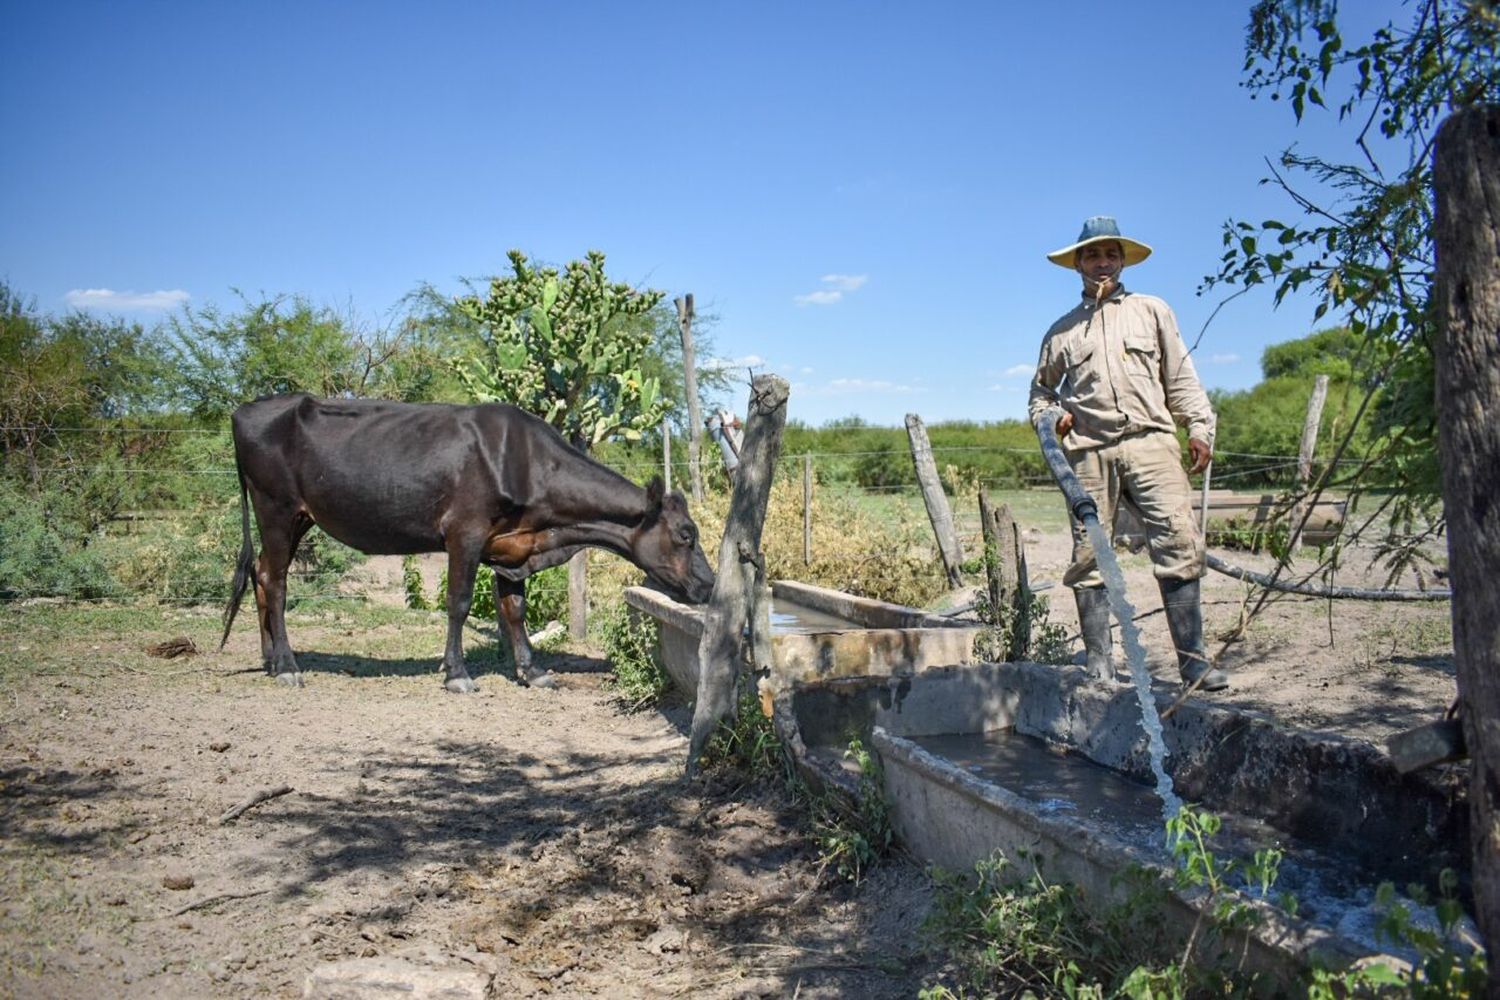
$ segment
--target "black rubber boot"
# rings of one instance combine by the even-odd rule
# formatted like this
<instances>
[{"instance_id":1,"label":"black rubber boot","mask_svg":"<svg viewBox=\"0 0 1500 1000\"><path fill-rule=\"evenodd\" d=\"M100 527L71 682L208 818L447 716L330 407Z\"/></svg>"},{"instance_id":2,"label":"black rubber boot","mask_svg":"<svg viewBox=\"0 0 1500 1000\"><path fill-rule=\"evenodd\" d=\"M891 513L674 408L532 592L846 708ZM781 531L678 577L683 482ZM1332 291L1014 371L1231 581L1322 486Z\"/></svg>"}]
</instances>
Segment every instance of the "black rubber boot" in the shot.
<instances>
[{"instance_id":1,"label":"black rubber boot","mask_svg":"<svg viewBox=\"0 0 1500 1000\"><path fill-rule=\"evenodd\" d=\"M1180 672L1185 685L1197 684L1198 690L1217 691L1229 688L1229 677L1224 671L1213 666L1206 659L1202 633L1202 617L1199 580L1158 580L1169 628L1178 657Z\"/></svg>"},{"instance_id":2,"label":"black rubber boot","mask_svg":"<svg viewBox=\"0 0 1500 1000\"><path fill-rule=\"evenodd\" d=\"M1107 591L1101 587L1074 589L1074 593L1082 636L1087 656L1087 669L1094 678L1107 681L1114 679L1109 605Z\"/></svg>"}]
</instances>

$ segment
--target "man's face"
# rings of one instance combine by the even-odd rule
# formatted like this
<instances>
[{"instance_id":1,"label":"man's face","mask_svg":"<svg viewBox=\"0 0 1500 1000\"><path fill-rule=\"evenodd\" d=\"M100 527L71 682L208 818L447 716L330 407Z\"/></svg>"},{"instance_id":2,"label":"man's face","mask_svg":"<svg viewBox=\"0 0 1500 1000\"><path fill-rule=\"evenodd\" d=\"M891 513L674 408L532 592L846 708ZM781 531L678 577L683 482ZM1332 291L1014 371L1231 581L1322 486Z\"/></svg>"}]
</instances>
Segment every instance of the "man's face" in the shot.
<instances>
[{"instance_id":1,"label":"man's face","mask_svg":"<svg viewBox=\"0 0 1500 1000\"><path fill-rule=\"evenodd\" d=\"M1118 276L1124 265L1123 250L1118 241L1101 241L1088 244L1079 251L1076 265L1087 284L1112 283Z\"/></svg>"}]
</instances>

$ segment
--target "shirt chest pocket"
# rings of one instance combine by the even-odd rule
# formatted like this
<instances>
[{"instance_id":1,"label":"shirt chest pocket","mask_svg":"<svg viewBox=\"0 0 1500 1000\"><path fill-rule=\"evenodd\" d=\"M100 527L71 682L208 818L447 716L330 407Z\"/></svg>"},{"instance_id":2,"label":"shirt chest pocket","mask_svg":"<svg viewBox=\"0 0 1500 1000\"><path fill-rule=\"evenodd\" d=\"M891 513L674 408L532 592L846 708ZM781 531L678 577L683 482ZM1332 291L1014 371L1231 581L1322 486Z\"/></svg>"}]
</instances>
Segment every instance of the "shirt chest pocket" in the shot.
<instances>
[{"instance_id":1,"label":"shirt chest pocket","mask_svg":"<svg viewBox=\"0 0 1500 1000\"><path fill-rule=\"evenodd\" d=\"M1062 359L1065 367L1067 381L1075 392L1086 391L1099 381L1098 362L1095 345L1085 341L1077 340L1065 346L1062 352Z\"/></svg>"},{"instance_id":2,"label":"shirt chest pocket","mask_svg":"<svg viewBox=\"0 0 1500 1000\"><path fill-rule=\"evenodd\" d=\"M1127 370L1132 377L1149 378L1155 380L1160 379L1160 346L1157 339L1149 330L1133 330L1126 333L1124 340L1124 352Z\"/></svg>"}]
</instances>

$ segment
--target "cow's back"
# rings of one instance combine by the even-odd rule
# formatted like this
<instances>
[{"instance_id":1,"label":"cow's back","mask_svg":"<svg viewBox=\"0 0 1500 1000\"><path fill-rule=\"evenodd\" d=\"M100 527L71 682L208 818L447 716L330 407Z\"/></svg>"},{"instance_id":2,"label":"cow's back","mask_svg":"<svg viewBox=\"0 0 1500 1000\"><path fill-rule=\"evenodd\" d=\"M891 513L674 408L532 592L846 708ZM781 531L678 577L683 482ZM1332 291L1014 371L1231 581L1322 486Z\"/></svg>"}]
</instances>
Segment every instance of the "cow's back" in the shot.
<instances>
[{"instance_id":1,"label":"cow's back","mask_svg":"<svg viewBox=\"0 0 1500 1000\"><path fill-rule=\"evenodd\" d=\"M492 469L504 447L505 407L416 404L374 400L323 400L300 394L261 399L237 409L233 421L238 461L250 488L264 496L267 508L303 512L332 536L362 551L400 553L441 549L444 531L452 529L455 516L470 524L489 520L514 503L499 495Z\"/></svg>"}]
</instances>

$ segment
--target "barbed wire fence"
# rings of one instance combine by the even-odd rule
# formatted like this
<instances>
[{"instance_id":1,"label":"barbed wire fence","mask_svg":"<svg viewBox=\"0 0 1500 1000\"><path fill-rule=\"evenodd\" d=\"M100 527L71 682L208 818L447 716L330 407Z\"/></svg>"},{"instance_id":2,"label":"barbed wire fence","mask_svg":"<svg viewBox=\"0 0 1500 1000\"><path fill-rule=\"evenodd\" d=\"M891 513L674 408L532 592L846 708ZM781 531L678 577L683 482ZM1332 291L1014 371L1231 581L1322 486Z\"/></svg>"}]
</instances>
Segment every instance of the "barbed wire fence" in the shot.
<instances>
[{"instance_id":1,"label":"barbed wire fence","mask_svg":"<svg viewBox=\"0 0 1500 1000\"><path fill-rule=\"evenodd\" d=\"M61 443L68 436L118 441L144 437L158 441L223 439L223 462L195 466L160 464L165 447L151 450L121 448L109 455L92 448L90 456L77 461L33 466L31 472L44 477L122 476L134 482L133 497L188 494L224 511L233 509L238 524L238 490L227 431L199 428L116 425L45 428L53 441ZM932 450L955 504L955 524L967 543L981 536L976 491L982 487L992 492L1016 490L1049 494L1056 490L1034 448L975 445L933 446ZM890 479L903 465L910 476L912 459L903 446L858 450L804 451L782 455L779 474L799 478L809 470L817 487L897 508L912 517L926 518L917 480L861 482L859 463L886 463L875 471ZM1222 491L1240 489L1274 495L1297 472L1297 455L1218 451L1213 486ZM103 520L102 531L108 537L166 538L194 527L187 522L211 512L200 509L127 503ZM226 560L222 578L194 578L153 594L131 594L127 587L115 596L70 598L96 602L136 598L185 606L205 604L204 594L226 589L232 560ZM337 574L318 568L293 569L290 575L304 586L293 586L297 601L324 600L350 596ZM666 466L639 453L607 464L637 482L667 471L674 485L687 484L690 471L685 455ZM59 597L56 591L0 588L0 602ZM982 460L1006 455L1011 471L986 477ZM11 434L33 429L0 424L0 432ZM152 476L170 488L153 489L145 485ZM716 450L704 447L705 466ZM1246 527L1247 544L1255 529ZM1357 466L1359 461L1350 459L1341 464ZM75 449L57 448L64 456Z\"/></svg>"}]
</instances>

